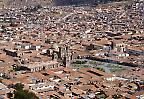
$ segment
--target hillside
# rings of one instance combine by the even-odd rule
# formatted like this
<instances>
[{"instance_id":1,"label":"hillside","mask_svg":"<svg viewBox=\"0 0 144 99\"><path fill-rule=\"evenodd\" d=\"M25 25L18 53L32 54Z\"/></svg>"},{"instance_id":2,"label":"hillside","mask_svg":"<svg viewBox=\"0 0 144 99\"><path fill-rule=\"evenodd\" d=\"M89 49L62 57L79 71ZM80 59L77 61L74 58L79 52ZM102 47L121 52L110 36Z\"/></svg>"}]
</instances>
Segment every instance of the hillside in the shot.
<instances>
[{"instance_id":1,"label":"hillside","mask_svg":"<svg viewBox=\"0 0 144 99\"><path fill-rule=\"evenodd\" d=\"M121 0L53 0L54 4L59 6L68 5L84 5L82 4L86 5L84 4L88 5L86 4L90 5L94 5L96 4L107 3L113 1L123 1Z\"/></svg>"},{"instance_id":2,"label":"hillside","mask_svg":"<svg viewBox=\"0 0 144 99\"><path fill-rule=\"evenodd\" d=\"M29 6L40 4L42 5L46 5L51 4L51 0L0 0L0 7L6 6L7 7L16 7Z\"/></svg>"},{"instance_id":3,"label":"hillside","mask_svg":"<svg viewBox=\"0 0 144 99\"><path fill-rule=\"evenodd\" d=\"M3 6L8 7L16 7L31 6L40 4L45 6L46 5L54 5L59 6L74 5L80 5L87 4L91 5L95 4L93 5L103 3L107 3L111 1L123 1L121 0L0 0L0 8L5 7Z\"/></svg>"}]
</instances>

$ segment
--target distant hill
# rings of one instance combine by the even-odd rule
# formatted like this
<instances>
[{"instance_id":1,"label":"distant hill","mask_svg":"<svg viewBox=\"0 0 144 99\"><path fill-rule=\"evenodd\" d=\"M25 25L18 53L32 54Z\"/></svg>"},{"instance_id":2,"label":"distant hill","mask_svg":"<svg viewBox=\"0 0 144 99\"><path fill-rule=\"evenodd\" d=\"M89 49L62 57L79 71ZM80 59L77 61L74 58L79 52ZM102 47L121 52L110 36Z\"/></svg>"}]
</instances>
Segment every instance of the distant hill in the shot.
<instances>
[{"instance_id":1,"label":"distant hill","mask_svg":"<svg viewBox=\"0 0 144 99\"><path fill-rule=\"evenodd\" d=\"M31 6L40 4L43 5L49 5L50 4L58 6L73 5L79 5L88 4L92 5L95 4L93 5L101 3L106 3L112 1L123 1L121 0L0 0L0 8L4 7L2 6L9 7L16 7Z\"/></svg>"},{"instance_id":2,"label":"distant hill","mask_svg":"<svg viewBox=\"0 0 144 99\"><path fill-rule=\"evenodd\" d=\"M7 7L16 7L29 6L41 4L42 5L47 5L51 4L51 0L0 0L0 7L6 6Z\"/></svg>"},{"instance_id":3,"label":"distant hill","mask_svg":"<svg viewBox=\"0 0 144 99\"><path fill-rule=\"evenodd\" d=\"M102 3L107 3L113 1L123 1L121 0L53 0L53 3L58 6L67 5L88 5L86 4L90 5L94 5Z\"/></svg>"}]
</instances>

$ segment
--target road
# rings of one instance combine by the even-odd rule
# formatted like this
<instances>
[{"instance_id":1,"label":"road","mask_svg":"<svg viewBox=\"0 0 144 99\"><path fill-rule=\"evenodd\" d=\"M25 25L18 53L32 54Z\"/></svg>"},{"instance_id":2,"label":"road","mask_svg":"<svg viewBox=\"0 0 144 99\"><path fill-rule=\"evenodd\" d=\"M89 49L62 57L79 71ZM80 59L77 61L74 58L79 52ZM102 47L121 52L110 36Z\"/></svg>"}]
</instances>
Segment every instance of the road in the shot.
<instances>
[{"instance_id":1,"label":"road","mask_svg":"<svg viewBox=\"0 0 144 99\"><path fill-rule=\"evenodd\" d=\"M60 23L60 22L65 20L67 18L74 14L75 13L71 13L67 15L63 17L62 17L59 19L54 22L56 23Z\"/></svg>"}]
</instances>

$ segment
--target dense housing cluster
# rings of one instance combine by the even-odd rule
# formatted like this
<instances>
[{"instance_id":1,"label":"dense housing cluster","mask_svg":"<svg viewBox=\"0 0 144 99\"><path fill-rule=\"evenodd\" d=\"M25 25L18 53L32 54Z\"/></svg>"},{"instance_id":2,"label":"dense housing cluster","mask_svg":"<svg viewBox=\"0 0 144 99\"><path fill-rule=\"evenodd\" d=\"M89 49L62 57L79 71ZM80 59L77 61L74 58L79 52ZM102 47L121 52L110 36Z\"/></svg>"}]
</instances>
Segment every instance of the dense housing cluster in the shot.
<instances>
[{"instance_id":1,"label":"dense housing cluster","mask_svg":"<svg viewBox=\"0 0 144 99\"><path fill-rule=\"evenodd\" d=\"M0 98L8 97L10 93L14 93L13 87L16 83L20 83L24 84L24 88L33 92L41 99L47 99L51 98L62 99L96 99L96 98L100 99L104 98L110 99L118 97L119 98L136 99L143 99L140 97L144 97L144 61L144 1L129 1L127 2L122 2L99 5L95 7L91 7L87 6L83 7L63 6L39 6L41 5L19 8L4 8L0 13L0 79ZM100 66L96 69L95 67L96 61L107 63L107 67L112 66L108 64L118 64L128 68L125 70L113 73L107 70L105 65ZM87 66L83 64L83 60L91 60ZM71 64L77 64L77 68L73 68ZM101 72L101 67L106 70L102 71ZM82 66L87 68L81 68Z\"/></svg>"}]
</instances>

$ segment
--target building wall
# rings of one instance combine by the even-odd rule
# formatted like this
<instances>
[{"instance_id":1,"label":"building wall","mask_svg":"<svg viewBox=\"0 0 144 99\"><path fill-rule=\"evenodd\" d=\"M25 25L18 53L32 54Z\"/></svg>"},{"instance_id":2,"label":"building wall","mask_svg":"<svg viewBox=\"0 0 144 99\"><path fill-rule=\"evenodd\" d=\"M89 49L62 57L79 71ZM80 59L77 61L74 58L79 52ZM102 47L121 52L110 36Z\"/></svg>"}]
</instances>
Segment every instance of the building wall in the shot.
<instances>
[{"instance_id":1,"label":"building wall","mask_svg":"<svg viewBox=\"0 0 144 99\"><path fill-rule=\"evenodd\" d=\"M6 55L13 56L13 57L17 57L17 55L18 57L17 52L15 52L8 50L4 49L4 50L6 53Z\"/></svg>"},{"instance_id":2,"label":"building wall","mask_svg":"<svg viewBox=\"0 0 144 99\"><path fill-rule=\"evenodd\" d=\"M128 49L127 48L127 53L131 55L144 55L144 51L139 51Z\"/></svg>"}]
</instances>

